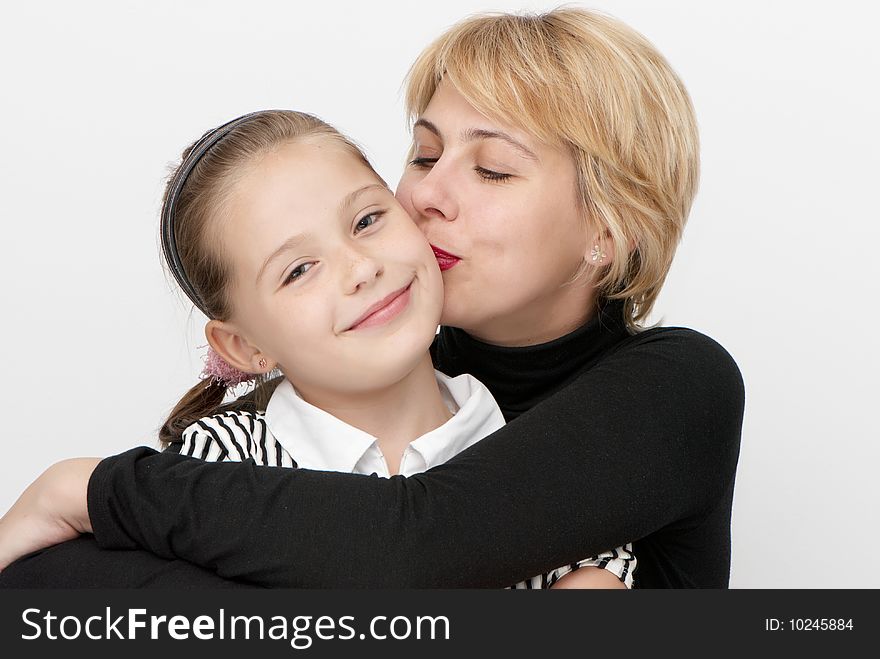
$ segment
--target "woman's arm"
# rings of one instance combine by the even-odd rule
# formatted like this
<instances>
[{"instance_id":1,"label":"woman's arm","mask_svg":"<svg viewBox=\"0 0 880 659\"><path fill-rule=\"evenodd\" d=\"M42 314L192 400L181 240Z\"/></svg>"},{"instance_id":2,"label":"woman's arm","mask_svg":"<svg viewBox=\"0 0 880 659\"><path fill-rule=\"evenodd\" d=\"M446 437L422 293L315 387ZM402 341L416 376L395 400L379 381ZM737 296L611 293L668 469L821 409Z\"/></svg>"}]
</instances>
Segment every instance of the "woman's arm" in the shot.
<instances>
[{"instance_id":1,"label":"woman's arm","mask_svg":"<svg viewBox=\"0 0 880 659\"><path fill-rule=\"evenodd\" d=\"M100 462L89 483L89 513L96 538L103 547L144 547L164 557L179 557L217 571L219 575L267 585L341 587L499 587L671 527L687 530L730 496L739 450L744 394L740 373L729 355L711 339L685 329L635 337L564 389L449 462L418 476L386 478L256 466L251 463L214 464L140 448Z\"/></svg>"},{"instance_id":2,"label":"woman's arm","mask_svg":"<svg viewBox=\"0 0 880 659\"><path fill-rule=\"evenodd\" d=\"M92 535L86 534L71 540L25 556L0 572L0 589L118 588L229 589L249 589L257 586L220 578L217 574L179 559L164 559L142 550L111 550L99 548Z\"/></svg>"}]
</instances>

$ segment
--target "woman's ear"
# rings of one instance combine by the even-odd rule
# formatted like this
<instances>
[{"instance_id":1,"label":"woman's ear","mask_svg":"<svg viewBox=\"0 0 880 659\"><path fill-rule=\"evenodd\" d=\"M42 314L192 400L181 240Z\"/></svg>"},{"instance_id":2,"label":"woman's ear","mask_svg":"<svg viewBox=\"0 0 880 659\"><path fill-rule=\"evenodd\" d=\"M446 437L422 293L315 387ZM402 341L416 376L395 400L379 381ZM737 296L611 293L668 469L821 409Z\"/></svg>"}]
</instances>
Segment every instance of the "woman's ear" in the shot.
<instances>
[{"instance_id":1,"label":"woman's ear","mask_svg":"<svg viewBox=\"0 0 880 659\"><path fill-rule=\"evenodd\" d=\"M587 242L584 257L584 262L591 266L604 268L612 264L614 260L613 240L607 231L599 231L591 234Z\"/></svg>"},{"instance_id":2,"label":"woman's ear","mask_svg":"<svg viewBox=\"0 0 880 659\"><path fill-rule=\"evenodd\" d=\"M255 374L267 373L275 367L276 363L261 352L258 347L251 344L234 324L216 320L210 320L205 326L205 334L211 348L225 361L231 366L246 373Z\"/></svg>"}]
</instances>

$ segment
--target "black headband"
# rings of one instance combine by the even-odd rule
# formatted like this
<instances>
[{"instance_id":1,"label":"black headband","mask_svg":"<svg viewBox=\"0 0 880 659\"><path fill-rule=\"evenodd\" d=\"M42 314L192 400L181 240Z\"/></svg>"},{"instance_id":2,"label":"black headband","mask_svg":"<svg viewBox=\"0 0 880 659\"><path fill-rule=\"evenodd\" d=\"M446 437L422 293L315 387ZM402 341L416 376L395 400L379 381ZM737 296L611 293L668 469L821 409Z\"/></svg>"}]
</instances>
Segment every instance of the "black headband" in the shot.
<instances>
[{"instance_id":1,"label":"black headband","mask_svg":"<svg viewBox=\"0 0 880 659\"><path fill-rule=\"evenodd\" d=\"M263 110L243 115L207 132L195 143L178 169L169 186L161 214L161 239L163 252L168 266L184 293L206 316L210 317L202 300L193 287L186 274L177 249L174 223L177 200L190 174L202 157L219 141L227 135L235 128L252 118L272 111Z\"/></svg>"}]
</instances>

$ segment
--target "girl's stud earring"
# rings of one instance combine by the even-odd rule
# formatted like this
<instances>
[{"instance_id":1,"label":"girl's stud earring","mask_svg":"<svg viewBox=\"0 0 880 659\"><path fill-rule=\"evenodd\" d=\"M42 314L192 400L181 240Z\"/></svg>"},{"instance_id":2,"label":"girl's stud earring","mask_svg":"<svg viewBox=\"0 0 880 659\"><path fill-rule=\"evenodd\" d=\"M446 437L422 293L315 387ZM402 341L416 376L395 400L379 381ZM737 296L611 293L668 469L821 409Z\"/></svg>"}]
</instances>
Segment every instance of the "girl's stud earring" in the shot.
<instances>
[{"instance_id":1,"label":"girl's stud earring","mask_svg":"<svg viewBox=\"0 0 880 659\"><path fill-rule=\"evenodd\" d=\"M261 369L265 369L267 365L267 362L265 358L260 358L258 364Z\"/></svg>"},{"instance_id":2,"label":"girl's stud earring","mask_svg":"<svg viewBox=\"0 0 880 659\"><path fill-rule=\"evenodd\" d=\"M591 257L592 261L601 263L606 257L606 254L601 250L601 246L597 244L592 247L591 253Z\"/></svg>"}]
</instances>

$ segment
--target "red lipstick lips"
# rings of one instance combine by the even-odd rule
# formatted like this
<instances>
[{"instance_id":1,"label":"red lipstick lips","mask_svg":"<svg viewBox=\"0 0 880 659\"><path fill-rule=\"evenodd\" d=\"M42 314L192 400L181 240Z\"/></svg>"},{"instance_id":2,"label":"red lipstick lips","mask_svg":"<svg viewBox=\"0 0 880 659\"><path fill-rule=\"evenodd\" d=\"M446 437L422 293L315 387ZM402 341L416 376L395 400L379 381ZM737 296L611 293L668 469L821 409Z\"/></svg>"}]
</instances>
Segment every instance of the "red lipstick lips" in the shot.
<instances>
[{"instance_id":1,"label":"red lipstick lips","mask_svg":"<svg viewBox=\"0 0 880 659\"><path fill-rule=\"evenodd\" d=\"M385 324L398 315L409 303L411 282L404 287L386 296L376 303L372 305L345 331L358 330Z\"/></svg>"},{"instance_id":2,"label":"red lipstick lips","mask_svg":"<svg viewBox=\"0 0 880 659\"><path fill-rule=\"evenodd\" d=\"M437 247L432 244L431 247L433 251L439 267L442 272L450 269L459 263L462 259Z\"/></svg>"}]
</instances>

